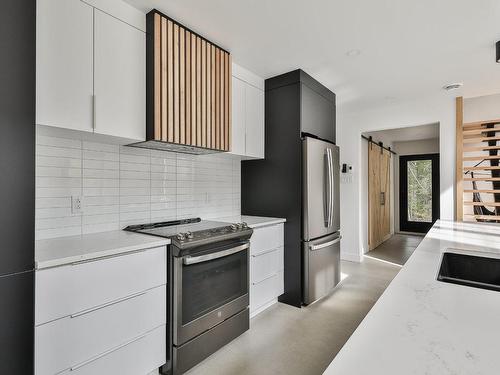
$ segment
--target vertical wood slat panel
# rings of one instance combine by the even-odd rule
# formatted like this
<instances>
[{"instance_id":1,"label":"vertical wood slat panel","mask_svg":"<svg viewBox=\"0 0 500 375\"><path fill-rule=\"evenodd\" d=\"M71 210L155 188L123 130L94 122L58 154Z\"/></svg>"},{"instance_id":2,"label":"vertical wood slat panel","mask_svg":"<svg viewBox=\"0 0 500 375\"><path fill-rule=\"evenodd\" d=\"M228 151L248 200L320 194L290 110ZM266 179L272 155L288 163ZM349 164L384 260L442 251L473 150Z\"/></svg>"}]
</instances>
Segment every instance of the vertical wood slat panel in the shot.
<instances>
[{"instance_id":1,"label":"vertical wood slat panel","mask_svg":"<svg viewBox=\"0 0 500 375\"><path fill-rule=\"evenodd\" d=\"M206 147L212 148L211 139L211 44L207 42L206 47L206 106L206 130L207 132Z\"/></svg>"},{"instance_id":2,"label":"vertical wood slat panel","mask_svg":"<svg viewBox=\"0 0 500 375\"><path fill-rule=\"evenodd\" d=\"M154 79L154 107L153 122L155 139L170 142L224 150L231 150L231 55L166 17L154 13L154 66L152 66Z\"/></svg>"},{"instance_id":3,"label":"vertical wood slat panel","mask_svg":"<svg viewBox=\"0 0 500 375\"><path fill-rule=\"evenodd\" d=\"M178 24L174 24L173 31L173 65L174 73L173 90L174 94L173 109L174 122L173 129L173 138L175 143L179 143L180 138L179 129L180 124L179 119L179 101L180 99L179 90L179 29Z\"/></svg>"},{"instance_id":4,"label":"vertical wood slat panel","mask_svg":"<svg viewBox=\"0 0 500 375\"><path fill-rule=\"evenodd\" d=\"M197 105L196 98L197 93L196 92L196 35L191 33L191 125L191 145L197 145L197 131L196 122L197 124L196 109Z\"/></svg>"},{"instance_id":5,"label":"vertical wood slat panel","mask_svg":"<svg viewBox=\"0 0 500 375\"><path fill-rule=\"evenodd\" d=\"M162 120L161 129L161 140L167 141L168 114L168 92L167 88L168 80L168 63L167 56L168 46L168 42L167 21L163 18L161 28L162 31L161 36L161 54L162 58L161 67L161 85L162 89L161 100L161 116Z\"/></svg>"},{"instance_id":6,"label":"vertical wood slat panel","mask_svg":"<svg viewBox=\"0 0 500 375\"><path fill-rule=\"evenodd\" d=\"M216 74L215 73L216 95L216 103L215 111L216 119L215 126L216 140L216 144L215 148L218 149L220 148L220 91L220 50L217 49L215 52Z\"/></svg>"},{"instance_id":7,"label":"vertical wood slat panel","mask_svg":"<svg viewBox=\"0 0 500 375\"><path fill-rule=\"evenodd\" d=\"M186 31L185 40L185 51L186 55L185 66L186 64L185 71L186 76L185 87L186 92L185 97L185 101L186 105L185 109L186 127L186 144L191 145L191 33L188 31Z\"/></svg>"},{"instance_id":8,"label":"vertical wood slat panel","mask_svg":"<svg viewBox=\"0 0 500 375\"><path fill-rule=\"evenodd\" d=\"M174 129L174 113L173 108L174 102L173 69L173 24L171 20L167 20L167 32L166 36L167 40L167 71L168 75L167 80L168 88L167 99L168 97L167 112L167 139L170 143L174 141L173 133Z\"/></svg>"},{"instance_id":9,"label":"vertical wood slat panel","mask_svg":"<svg viewBox=\"0 0 500 375\"><path fill-rule=\"evenodd\" d=\"M161 87L162 83L162 47L161 43L162 39L162 21L160 15L156 14L154 16L154 48L156 52L154 54L154 135L155 139L161 139L161 122L162 118L161 114L162 106L162 96L161 98L162 91Z\"/></svg>"},{"instance_id":10,"label":"vertical wood slat panel","mask_svg":"<svg viewBox=\"0 0 500 375\"><path fill-rule=\"evenodd\" d=\"M215 53L216 51L215 46L211 45L210 52L211 58L211 74L210 78L211 84L211 147L216 149L216 118L215 116L216 112L216 108L215 104L216 100L216 86L215 73L216 69L215 62Z\"/></svg>"},{"instance_id":11,"label":"vertical wood slat panel","mask_svg":"<svg viewBox=\"0 0 500 375\"><path fill-rule=\"evenodd\" d=\"M227 53L224 53L225 76L225 93L224 99L225 105L225 109L224 136L225 134L224 150L227 151L229 150L229 94L229 57Z\"/></svg>"},{"instance_id":12,"label":"vertical wood slat panel","mask_svg":"<svg viewBox=\"0 0 500 375\"><path fill-rule=\"evenodd\" d=\"M201 44L201 108L202 144L203 148L207 146L207 132L206 111L206 86L207 88L206 79L206 41L202 39Z\"/></svg>"},{"instance_id":13,"label":"vertical wood slat panel","mask_svg":"<svg viewBox=\"0 0 500 375\"><path fill-rule=\"evenodd\" d=\"M228 128L227 132L228 136L227 145L227 151L231 151L232 141L231 143L232 137L232 62L231 55L227 53L228 61L228 72L227 76L228 88L228 96L227 94L228 102L228 123L227 128Z\"/></svg>"},{"instance_id":14,"label":"vertical wood slat panel","mask_svg":"<svg viewBox=\"0 0 500 375\"><path fill-rule=\"evenodd\" d=\"M219 125L220 131L220 149L225 150L225 134L224 130L225 116L225 53L221 51L220 56L220 84L221 88L220 99L220 121Z\"/></svg>"},{"instance_id":15,"label":"vertical wood slat panel","mask_svg":"<svg viewBox=\"0 0 500 375\"><path fill-rule=\"evenodd\" d=\"M185 101L185 32L184 28L180 28L179 31L179 97L179 118L180 136L179 140L181 144L186 144L185 111L186 104Z\"/></svg>"},{"instance_id":16,"label":"vertical wood slat panel","mask_svg":"<svg viewBox=\"0 0 500 375\"><path fill-rule=\"evenodd\" d=\"M197 140L196 145L201 147L202 143L202 131L201 126L202 128L201 107L201 38L197 36L196 45L196 56L197 54L196 63L196 100L197 104L196 109L196 116L197 120L196 124L197 132Z\"/></svg>"}]
</instances>

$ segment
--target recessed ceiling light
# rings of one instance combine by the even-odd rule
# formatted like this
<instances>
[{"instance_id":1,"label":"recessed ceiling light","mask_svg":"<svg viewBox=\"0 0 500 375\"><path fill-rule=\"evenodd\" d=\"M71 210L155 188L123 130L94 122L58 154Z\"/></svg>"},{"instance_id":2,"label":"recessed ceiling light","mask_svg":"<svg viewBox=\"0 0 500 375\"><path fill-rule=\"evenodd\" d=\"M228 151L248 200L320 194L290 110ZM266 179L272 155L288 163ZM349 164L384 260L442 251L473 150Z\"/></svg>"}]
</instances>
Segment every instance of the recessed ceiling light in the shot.
<instances>
[{"instance_id":1,"label":"recessed ceiling light","mask_svg":"<svg viewBox=\"0 0 500 375\"><path fill-rule=\"evenodd\" d=\"M449 91L458 89L462 87L463 85L463 83L450 83L452 84L447 84L444 86L443 87L444 90Z\"/></svg>"},{"instance_id":2,"label":"recessed ceiling light","mask_svg":"<svg viewBox=\"0 0 500 375\"><path fill-rule=\"evenodd\" d=\"M346 54L348 57L352 57L359 56L361 53L362 52L358 49L353 49L348 51L347 50Z\"/></svg>"}]
</instances>

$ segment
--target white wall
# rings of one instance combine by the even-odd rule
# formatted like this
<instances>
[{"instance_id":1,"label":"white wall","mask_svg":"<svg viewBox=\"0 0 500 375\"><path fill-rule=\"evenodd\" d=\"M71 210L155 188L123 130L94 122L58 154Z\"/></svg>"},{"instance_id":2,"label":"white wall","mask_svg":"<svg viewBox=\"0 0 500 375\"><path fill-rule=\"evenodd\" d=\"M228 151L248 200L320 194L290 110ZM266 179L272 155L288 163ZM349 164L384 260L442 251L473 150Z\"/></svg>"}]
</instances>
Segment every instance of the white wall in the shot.
<instances>
[{"instance_id":1,"label":"white wall","mask_svg":"<svg viewBox=\"0 0 500 375\"><path fill-rule=\"evenodd\" d=\"M361 261L363 254L367 248L366 205L362 204L367 192L366 188L361 186L364 176L361 168L365 141L361 139L361 134L368 131L391 129L425 124L440 123L440 172L441 209L440 216L444 219L454 219L454 185L455 163L455 98L444 94L436 97L401 103L397 103L346 113L339 105L337 128L337 138L341 151L341 163L351 164L353 168L352 183L341 183L341 229L343 237L341 245L342 258L348 260Z\"/></svg>"},{"instance_id":2,"label":"white wall","mask_svg":"<svg viewBox=\"0 0 500 375\"><path fill-rule=\"evenodd\" d=\"M127 147L111 143L103 143L102 139L88 136L83 140L74 133L48 127L37 127L36 152L36 238L40 239L120 229L128 225L192 217L213 218L240 215L241 183L240 159L229 155L217 154L199 156ZM83 201L82 213L73 214L71 210L71 196L81 196Z\"/></svg>"},{"instance_id":3,"label":"white wall","mask_svg":"<svg viewBox=\"0 0 500 375\"><path fill-rule=\"evenodd\" d=\"M394 190L395 194L394 199L394 218L395 232L400 232L399 209L399 156L424 154L439 153L439 141L438 137L433 139L429 139L412 141L394 142L393 145L394 151L398 154L393 158L394 174Z\"/></svg>"},{"instance_id":4,"label":"white wall","mask_svg":"<svg viewBox=\"0 0 500 375\"><path fill-rule=\"evenodd\" d=\"M464 99L464 122L471 122L489 120L496 120L500 119L500 94L490 95Z\"/></svg>"}]
</instances>

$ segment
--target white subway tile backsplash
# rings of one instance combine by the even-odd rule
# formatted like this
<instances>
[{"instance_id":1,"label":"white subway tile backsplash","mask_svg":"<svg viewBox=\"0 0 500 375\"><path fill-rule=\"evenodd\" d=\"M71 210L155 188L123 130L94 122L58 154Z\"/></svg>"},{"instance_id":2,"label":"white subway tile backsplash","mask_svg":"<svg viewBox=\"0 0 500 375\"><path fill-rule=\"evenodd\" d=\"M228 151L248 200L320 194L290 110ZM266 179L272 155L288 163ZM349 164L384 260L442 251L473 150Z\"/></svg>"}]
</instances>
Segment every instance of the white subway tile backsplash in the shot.
<instances>
[{"instance_id":1,"label":"white subway tile backsplash","mask_svg":"<svg viewBox=\"0 0 500 375\"><path fill-rule=\"evenodd\" d=\"M50 137L48 130L42 135L37 135L36 158L36 237L40 239L122 229L126 225L199 216L209 219L240 214L241 169L239 160L220 154L196 156L121 146L110 144L84 141L73 138L61 138L59 132ZM82 212L74 215L71 210L71 196L82 197Z\"/></svg>"}]
</instances>

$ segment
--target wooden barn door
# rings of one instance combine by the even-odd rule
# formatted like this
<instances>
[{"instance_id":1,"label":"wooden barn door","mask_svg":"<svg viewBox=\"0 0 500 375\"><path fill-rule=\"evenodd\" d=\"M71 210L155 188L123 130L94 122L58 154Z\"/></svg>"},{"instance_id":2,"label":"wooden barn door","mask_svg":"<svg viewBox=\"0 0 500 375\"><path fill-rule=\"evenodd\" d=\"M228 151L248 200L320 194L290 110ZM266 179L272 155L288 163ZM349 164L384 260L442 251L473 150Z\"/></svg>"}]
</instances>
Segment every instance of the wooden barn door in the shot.
<instances>
[{"instance_id":1,"label":"wooden barn door","mask_svg":"<svg viewBox=\"0 0 500 375\"><path fill-rule=\"evenodd\" d=\"M391 234L390 223L390 186L391 182L390 177L390 164L391 156L390 152L373 143L368 143L368 226L369 234L368 238L369 250L373 249L389 238Z\"/></svg>"}]
</instances>

